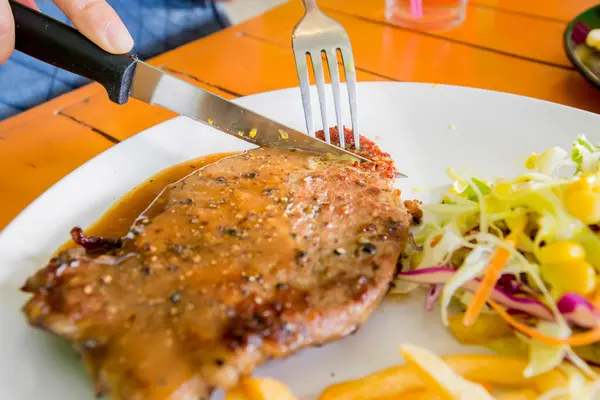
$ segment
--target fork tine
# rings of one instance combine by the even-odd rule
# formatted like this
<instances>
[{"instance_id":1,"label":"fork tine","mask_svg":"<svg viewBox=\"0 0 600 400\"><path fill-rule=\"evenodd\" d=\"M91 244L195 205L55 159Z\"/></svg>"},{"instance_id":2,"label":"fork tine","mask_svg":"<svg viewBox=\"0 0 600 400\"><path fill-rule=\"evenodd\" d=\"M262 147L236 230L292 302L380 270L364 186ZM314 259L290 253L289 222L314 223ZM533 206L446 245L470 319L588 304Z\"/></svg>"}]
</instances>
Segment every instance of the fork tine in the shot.
<instances>
[{"instance_id":1,"label":"fork tine","mask_svg":"<svg viewBox=\"0 0 600 400\"><path fill-rule=\"evenodd\" d=\"M325 94L325 85L323 65L320 51L317 54L311 53L311 58L314 71L315 79L319 100L322 121L325 140L328 143L330 143L330 135L329 128L327 120L327 106Z\"/></svg>"},{"instance_id":2,"label":"fork tine","mask_svg":"<svg viewBox=\"0 0 600 400\"><path fill-rule=\"evenodd\" d=\"M330 73L332 89L338 129L339 137L339 147L346 149L345 148L345 140L343 122L343 116L341 110L341 104L340 81L336 49L330 50L326 51L326 55Z\"/></svg>"},{"instance_id":3,"label":"fork tine","mask_svg":"<svg viewBox=\"0 0 600 400\"><path fill-rule=\"evenodd\" d=\"M310 83L308 69L306 61L306 52L295 51L295 58L300 87L301 94L304 112L307 131L311 137L315 137L314 123L313 119L310 90Z\"/></svg>"},{"instance_id":4,"label":"fork tine","mask_svg":"<svg viewBox=\"0 0 600 400\"><path fill-rule=\"evenodd\" d=\"M342 56L346 80L346 84L347 88L350 106L351 119L355 145L356 150L360 148L360 142L358 121L357 102L356 74L354 60L352 53L352 50L349 44L346 46L342 46L340 49Z\"/></svg>"}]
</instances>

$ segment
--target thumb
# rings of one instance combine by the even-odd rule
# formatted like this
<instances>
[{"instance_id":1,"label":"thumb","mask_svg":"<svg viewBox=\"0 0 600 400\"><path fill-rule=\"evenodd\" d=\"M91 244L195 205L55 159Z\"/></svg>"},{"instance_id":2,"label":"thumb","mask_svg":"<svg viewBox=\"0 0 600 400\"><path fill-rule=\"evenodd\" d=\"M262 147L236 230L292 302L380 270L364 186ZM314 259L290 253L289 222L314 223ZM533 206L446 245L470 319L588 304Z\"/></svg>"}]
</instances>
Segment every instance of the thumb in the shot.
<instances>
[{"instance_id":1,"label":"thumb","mask_svg":"<svg viewBox=\"0 0 600 400\"><path fill-rule=\"evenodd\" d=\"M117 54L121 54L129 52L132 48L134 43L132 37L123 23L112 7L104 0L54 0L55 4L65 13L81 33L106 51Z\"/></svg>"},{"instance_id":2,"label":"thumb","mask_svg":"<svg viewBox=\"0 0 600 400\"><path fill-rule=\"evenodd\" d=\"M13 51L15 38L14 33L14 22L10 5L9 6L8 0L0 0L0 65L9 58Z\"/></svg>"}]
</instances>

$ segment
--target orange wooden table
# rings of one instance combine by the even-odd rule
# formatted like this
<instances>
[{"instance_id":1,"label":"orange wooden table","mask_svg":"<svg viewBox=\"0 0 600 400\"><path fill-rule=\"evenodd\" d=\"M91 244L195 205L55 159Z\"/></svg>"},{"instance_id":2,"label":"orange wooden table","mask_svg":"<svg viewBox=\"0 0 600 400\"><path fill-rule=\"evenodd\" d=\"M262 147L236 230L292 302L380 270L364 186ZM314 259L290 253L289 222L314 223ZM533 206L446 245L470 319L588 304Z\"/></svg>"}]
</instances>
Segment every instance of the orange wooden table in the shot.
<instances>
[{"instance_id":1,"label":"orange wooden table","mask_svg":"<svg viewBox=\"0 0 600 400\"><path fill-rule=\"evenodd\" d=\"M385 80L434 82L477 87L520 94L600 113L600 92L587 83L571 66L562 50L562 34L567 22L583 10L596 4L595 0L471 0L466 21L459 27L446 33L422 33L397 27L385 20L384 0L319 0L322 9L345 26L352 40L359 81ZM146 128L173 117L172 113L134 101L124 106L117 106L109 102L103 88L93 83L0 123L0 229L10 222L23 208L68 173L99 153ZM291 31L303 12L300 0L291 1L249 21L159 56L150 61L228 99L298 85L291 47Z\"/></svg>"}]
</instances>

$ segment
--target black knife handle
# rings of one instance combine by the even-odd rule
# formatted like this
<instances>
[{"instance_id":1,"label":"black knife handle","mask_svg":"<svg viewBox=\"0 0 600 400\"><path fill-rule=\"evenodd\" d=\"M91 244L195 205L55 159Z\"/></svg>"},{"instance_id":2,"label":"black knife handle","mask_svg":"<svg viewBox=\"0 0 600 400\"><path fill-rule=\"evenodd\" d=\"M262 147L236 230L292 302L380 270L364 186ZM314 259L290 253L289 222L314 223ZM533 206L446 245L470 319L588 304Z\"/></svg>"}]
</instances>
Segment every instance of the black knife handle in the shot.
<instances>
[{"instance_id":1,"label":"black knife handle","mask_svg":"<svg viewBox=\"0 0 600 400\"><path fill-rule=\"evenodd\" d=\"M16 49L30 56L49 64L95 81L101 84L107 90L110 100L121 105L127 102L130 94L132 80L135 70L135 57L131 54L115 55L107 52L96 45L75 29L13 0L8 0L15 19Z\"/></svg>"}]
</instances>

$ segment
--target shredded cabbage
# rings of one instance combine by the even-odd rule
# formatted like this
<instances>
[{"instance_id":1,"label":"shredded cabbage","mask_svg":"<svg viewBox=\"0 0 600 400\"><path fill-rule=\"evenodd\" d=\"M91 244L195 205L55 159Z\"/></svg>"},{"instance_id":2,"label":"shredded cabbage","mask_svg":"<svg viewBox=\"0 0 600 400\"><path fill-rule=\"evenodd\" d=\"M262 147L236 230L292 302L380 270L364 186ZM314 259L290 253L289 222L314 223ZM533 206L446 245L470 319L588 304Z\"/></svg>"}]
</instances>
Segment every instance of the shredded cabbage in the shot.
<instances>
[{"instance_id":1,"label":"shredded cabbage","mask_svg":"<svg viewBox=\"0 0 600 400\"><path fill-rule=\"evenodd\" d=\"M529 340L529 364L523 373L527 377L532 377L550 371L562 363L567 351L566 346L562 345L549 345L536 340ZM571 334L571 330L567 327L551 322L541 321L538 325L538 330L550 336L561 338L566 338Z\"/></svg>"},{"instance_id":2,"label":"shredded cabbage","mask_svg":"<svg viewBox=\"0 0 600 400\"><path fill-rule=\"evenodd\" d=\"M534 169L538 172L545 175L553 175L563 166L569 162L570 158L569 153L565 150L559 147L553 147L537 157L534 163Z\"/></svg>"},{"instance_id":3,"label":"shredded cabbage","mask_svg":"<svg viewBox=\"0 0 600 400\"><path fill-rule=\"evenodd\" d=\"M571 156L572 161L576 164L578 173L590 173L594 174L597 173L600 167L599 163L600 155L600 145L594 145L583 135L581 135L574 141Z\"/></svg>"},{"instance_id":4,"label":"shredded cabbage","mask_svg":"<svg viewBox=\"0 0 600 400\"><path fill-rule=\"evenodd\" d=\"M541 276L540 249L549 243L568 241L577 243L585 249L585 260L600 273L600 227L590 227L570 212L565 202L565 194L568 189L579 184L583 176L597 178L600 193L600 145L594 145L582 134L574 141L570 152L559 147L553 147L538 155L531 155L526 164L528 171L512 179L503 178L490 183L483 179L458 173L453 168L446 171L453 182L445 188L440 203L422 206L426 223L415 236L415 240L424 250L413 254L420 259L412 268L417 269L443 266L457 269L456 273L444 286L440 299L442 321L448 324L448 307L454 298L468 307L476 294L467 294L462 290L462 286L476 278L485 279L492 258L500 247L509 252L500 274L513 274L525 290L520 295L543 302L552 313L555 321L533 321L542 337L569 338L573 332L550 293L554 289ZM538 339L531 339L516 331L515 339L529 349L529 365L525 373L529 377L549 371L568 359L583 376L598 378L593 369L568 345L550 345ZM507 241L507 235L512 232L523 218L527 220L524 229L515 242ZM578 397L590 391L589 385L574 384L566 391L572 395L577 391ZM501 340L494 344L499 348L506 344ZM397 282L401 284L403 277L399 276ZM411 283L411 290L419 284ZM575 383L579 377L573 374ZM600 285L596 291L600 295Z\"/></svg>"},{"instance_id":5,"label":"shredded cabbage","mask_svg":"<svg viewBox=\"0 0 600 400\"><path fill-rule=\"evenodd\" d=\"M445 325L448 326L448 308L455 293L465 283L480 275L482 271L488 263L491 252L491 248L487 247L478 247L472 251L471 251L458 271L444 286L441 297L441 305L442 319Z\"/></svg>"}]
</instances>

